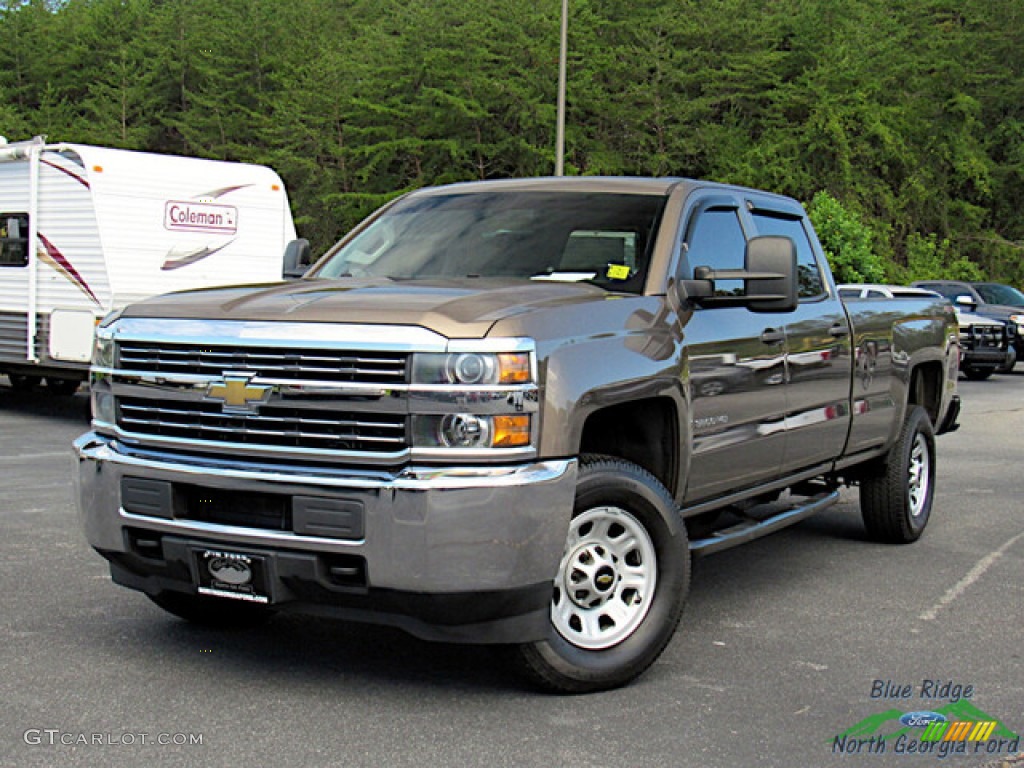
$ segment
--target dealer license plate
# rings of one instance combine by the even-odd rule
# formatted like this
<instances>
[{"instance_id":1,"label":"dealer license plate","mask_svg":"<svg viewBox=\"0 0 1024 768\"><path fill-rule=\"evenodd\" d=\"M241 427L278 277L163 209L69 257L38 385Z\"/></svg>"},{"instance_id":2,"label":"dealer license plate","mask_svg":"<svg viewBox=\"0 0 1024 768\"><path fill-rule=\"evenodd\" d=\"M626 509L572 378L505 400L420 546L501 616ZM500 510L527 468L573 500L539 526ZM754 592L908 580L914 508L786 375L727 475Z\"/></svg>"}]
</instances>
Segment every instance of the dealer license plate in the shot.
<instances>
[{"instance_id":1,"label":"dealer license plate","mask_svg":"<svg viewBox=\"0 0 1024 768\"><path fill-rule=\"evenodd\" d=\"M262 556L218 550L196 550L198 582L197 587L200 594L208 595L257 603L269 604L269 594L266 575L266 558Z\"/></svg>"}]
</instances>

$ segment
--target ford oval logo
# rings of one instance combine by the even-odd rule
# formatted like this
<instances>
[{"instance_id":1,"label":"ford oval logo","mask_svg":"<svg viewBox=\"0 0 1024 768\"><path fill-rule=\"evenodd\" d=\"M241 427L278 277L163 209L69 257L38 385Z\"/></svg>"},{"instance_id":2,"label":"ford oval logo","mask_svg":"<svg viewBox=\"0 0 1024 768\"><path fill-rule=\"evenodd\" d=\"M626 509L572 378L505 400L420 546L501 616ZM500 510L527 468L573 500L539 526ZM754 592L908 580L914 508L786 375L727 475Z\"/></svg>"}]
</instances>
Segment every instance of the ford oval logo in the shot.
<instances>
[{"instance_id":1,"label":"ford oval logo","mask_svg":"<svg viewBox=\"0 0 1024 768\"><path fill-rule=\"evenodd\" d=\"M931 711L917 711L907 713L900 717L900 722L904 725L917 728L924 728L933 722L946 722L946 717L939 713Z\"/></svg>"},{"instance_id":2,"label":"ford oval logo","mask_svg":"<svg viewBox=\"0 0 1024 768\"><path fill-rule=\"evenodd\" d=\"M237 586L249 583L252 578L252 571L248 564L237 559L221 557L211 559L208 566L210 574L216 579L225 583Z\"/></svg>"}]
</instances>

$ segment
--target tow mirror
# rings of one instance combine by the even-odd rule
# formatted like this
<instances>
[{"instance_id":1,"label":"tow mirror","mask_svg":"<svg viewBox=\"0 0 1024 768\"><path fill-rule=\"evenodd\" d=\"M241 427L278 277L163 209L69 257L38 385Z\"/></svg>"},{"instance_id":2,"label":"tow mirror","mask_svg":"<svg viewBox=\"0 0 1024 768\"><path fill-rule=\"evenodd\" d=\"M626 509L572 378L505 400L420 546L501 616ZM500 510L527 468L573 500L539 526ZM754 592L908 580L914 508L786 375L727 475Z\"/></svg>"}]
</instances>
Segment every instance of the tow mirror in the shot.
<instances>
[{"instance_id":1,"label":"tow mirror","mask_svg":"<svg viewBox=\"0 0 1024 768\"><path fill-rule=\"evenodd\" d=\"M746 294L751 310L757 312L788 312L796 309L798 301L797 258L795 245L790 238L778 236L761 236L748 241L745 258L746 270L749 274Z\"/></svg>"},{"instance_id":2,"label":"tow mirror","mask_svg":"<svg viewBox=\"0 0 1024 768\"><path fill-rule=\"evenodd\" d=\"M745 268L741 270L714 270L706 266L699 266L694 269L694 279L680 282L681 296L704 306L746 306L753 312L788 312L796 309L798 302L797 259L795 244L790 238L778 236L759 236L748 241L745 254ZM742 295L715 295L715 280L742 280L746 287Z\"/></svg>"},{"instance_id":3,"label":"tow mirror","mask_svg":"<svg viewBox=\"0 0 1024 768\"><path fill-rule=\"evenodd\" d=\"M286 279L294 279L301 278L306 271L311 260L311 250L309 240L300 238L289 242L284 250L282 276Z\"/></svg>"}]
</instances>

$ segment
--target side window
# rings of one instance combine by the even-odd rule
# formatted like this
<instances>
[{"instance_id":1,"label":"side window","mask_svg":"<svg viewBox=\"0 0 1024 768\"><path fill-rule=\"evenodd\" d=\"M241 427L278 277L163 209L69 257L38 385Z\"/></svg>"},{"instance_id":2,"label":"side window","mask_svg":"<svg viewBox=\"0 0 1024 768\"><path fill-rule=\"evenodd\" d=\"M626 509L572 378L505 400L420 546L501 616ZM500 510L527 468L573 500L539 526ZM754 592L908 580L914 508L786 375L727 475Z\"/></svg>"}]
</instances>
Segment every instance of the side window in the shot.
<instances>
[{"instance_id":1,"label":"side window","mask_svg":"<svg viewBox=\"0 0 1024 768\"><path fill-rule=\"evenodd\" d=\"M715 270L734 270L743 268L746 240L736 210L731 208L711 208L698 213L691 222L687 234L687 257L691 278L693 269L700 266L708 266ZM716 281L715 290L716 295L742 295L744 290L744 281L721 281Z\"/></svg>"},{"instance_id":2,"label":"side window","mask_svg":"<svg viewBox=\"0 0 1024 768\"><path fill-rule=\"evenodd\" d=\"M934 285L925 285L919 286L929 290L933 290L951 301L955 301L958 296L965 295L970 295L969 291L960 286L945 284L936 284Z\"/></svg>"},{"instance_id":3,"label":"side window","mask_svg":"<svg viewBox=\"0 0 1024 768\"><path fill-rule=\"evenodd\" d=\"M0 267L19 267L27 265L29 253L28 234L28 214L12 213L0 213Z\"/></svg>"},{"instance_id":4,"label":"side window","mask_svg":"<svg viewBox=\"0 0 1024 768\"><path fill-rule=\"evenodd\" d=\"M797 252L797 267L800 298L811 298L821 296L825 290L819 267L801 219L771 215L764 212L754 212L753 217L760 235L773 235L789 237L795 244Z\"/></svg>"}]
</instances>

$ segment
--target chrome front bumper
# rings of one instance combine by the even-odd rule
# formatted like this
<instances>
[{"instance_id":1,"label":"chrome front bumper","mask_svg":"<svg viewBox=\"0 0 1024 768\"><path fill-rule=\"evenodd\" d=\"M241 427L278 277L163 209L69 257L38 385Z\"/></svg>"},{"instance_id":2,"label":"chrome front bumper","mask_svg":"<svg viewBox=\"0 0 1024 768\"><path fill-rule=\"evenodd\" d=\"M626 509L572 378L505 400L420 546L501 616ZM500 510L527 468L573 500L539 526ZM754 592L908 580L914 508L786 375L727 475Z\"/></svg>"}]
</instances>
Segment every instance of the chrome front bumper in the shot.
<instances>
[{"instance_id":1,"label":"chrome front bumper","mask_svg":"<svg viewBox=\"0 0 1024 768\"><path fill-rule=\"evenodd\" d=\"M188 573L131 551L141 532L163 546L163 558L202 545L264 554L273 560L272 599L283 609L313 608L365 620L397 624L423 637L498 642L534 640L543 633L552 580L563 552L575 491L577 463L574 459L501 467L408 468L397 472L336 470L319 467L261 466L198 456L137 451L91 431L75 441L75 490L88 542L111 562L116 581L152 594L166 589L193 591L192 580L180 578ZM125 508L122 479L172 488L208 489L212 492L312 499L361 511L359 525L338 537L328 526L305 526L302 533L180 517L174 504L142 514ZM365 584L332 586L323 564L339 557L363 562ZM456 626L491 624L525 612L532 618L509 632L490 633L480 627L460 636ZM455 614L443 607L438 616L414 606L425 601L436 607L450 597Z\"/></svg>"}]
</instances>

